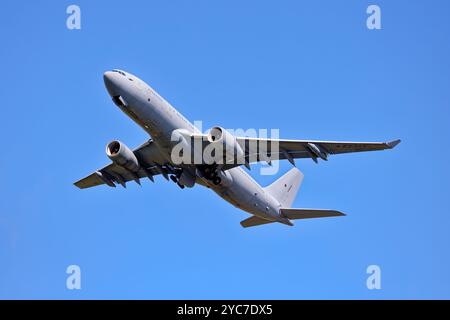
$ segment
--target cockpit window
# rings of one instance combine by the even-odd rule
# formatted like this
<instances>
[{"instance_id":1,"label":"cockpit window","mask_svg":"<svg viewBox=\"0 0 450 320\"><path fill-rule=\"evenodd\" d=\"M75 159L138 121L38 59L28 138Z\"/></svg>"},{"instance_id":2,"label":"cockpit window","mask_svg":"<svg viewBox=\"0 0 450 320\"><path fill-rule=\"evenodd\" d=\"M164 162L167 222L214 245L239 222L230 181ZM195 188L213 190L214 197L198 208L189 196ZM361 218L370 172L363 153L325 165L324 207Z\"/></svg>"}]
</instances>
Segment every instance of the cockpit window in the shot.
<instances>
[{"instance_id":1,"label":"cockpit window","mask_svg":"<svg viewBox=\"0 0 450 320\"><path fill-rule=\"evenodd\" d=\"M122 71L115 69L113 69L112 72L115 72L120 74L124 76L126 76L126 74Z\"/></svg>"}]
</instances>

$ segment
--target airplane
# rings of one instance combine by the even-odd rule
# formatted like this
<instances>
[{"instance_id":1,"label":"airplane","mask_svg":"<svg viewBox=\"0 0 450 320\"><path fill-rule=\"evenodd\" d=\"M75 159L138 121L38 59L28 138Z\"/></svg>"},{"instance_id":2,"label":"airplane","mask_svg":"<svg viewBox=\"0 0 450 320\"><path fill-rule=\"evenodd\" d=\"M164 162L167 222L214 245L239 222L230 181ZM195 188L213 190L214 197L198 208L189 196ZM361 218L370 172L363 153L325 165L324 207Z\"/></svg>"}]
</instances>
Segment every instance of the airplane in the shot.
<instances>
[{"instance_id":1,"label":"airplane","mask_svg":"<svg viewBox=\"0 0 450 320\"><path fill-rule=\"evenodd\" d=\"M149 140L132 150L117 139L106 145L106 153L112 162L108 165L95 171L86 177L73 184L81 189L105 184L110 187L116 187L116 183L126 188L126 183L133 180L140 185L140 180L145 177L154 182L154 176L161 175L167 180L172 180L181 188L191 188L197 184L210 188L221 197L236 207L252 215L240 223L245 228L278 222L293 227L292 220L325 217L346 216L341 212L336 210L292 208L292 204L303 180L304 175L295 167L295 159L309 158L316 162L320 160L328 160L329 155L345 153L393 149L401 140L395 140L388 142L349 142L273 139L235 136L221 126L214 127L205 135L145 82L128 72L115 69L104 73L103 77L106 88L115 105L149 134ZM265 161L270 164L272 160L288 160L294 167L267 187L261 187L241 166L249 168L251 163ZM185 147L188 155L196 154L212 146L220 146L218 158L225 158L224 162L203 160L201 156L199 161L175 161L173 155L174 146L181 143ZM228 157L229 149L237 154Z\"/></svg>"}]
</instances>

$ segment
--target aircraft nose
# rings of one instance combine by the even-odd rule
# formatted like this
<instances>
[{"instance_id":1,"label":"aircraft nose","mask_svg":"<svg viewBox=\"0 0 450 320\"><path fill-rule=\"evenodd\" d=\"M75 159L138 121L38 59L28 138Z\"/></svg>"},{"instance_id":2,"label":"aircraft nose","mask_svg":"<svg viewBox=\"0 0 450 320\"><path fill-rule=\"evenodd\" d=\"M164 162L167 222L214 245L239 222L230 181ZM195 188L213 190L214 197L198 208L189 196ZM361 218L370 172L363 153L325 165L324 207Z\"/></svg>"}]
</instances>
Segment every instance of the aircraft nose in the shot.
<instances>
[{"instance_id":1,"label":"aircraft nose","mask_svg":"<svg viewBox=\"0 0 450 320\"><path fill-rule=\"evenodd\" d=\"M117 94L117 81L115 73L111 71L108 71L104 73L103 77L106 88L111 97L112 96L116 96Z\"/></svg>"}]
</instances>

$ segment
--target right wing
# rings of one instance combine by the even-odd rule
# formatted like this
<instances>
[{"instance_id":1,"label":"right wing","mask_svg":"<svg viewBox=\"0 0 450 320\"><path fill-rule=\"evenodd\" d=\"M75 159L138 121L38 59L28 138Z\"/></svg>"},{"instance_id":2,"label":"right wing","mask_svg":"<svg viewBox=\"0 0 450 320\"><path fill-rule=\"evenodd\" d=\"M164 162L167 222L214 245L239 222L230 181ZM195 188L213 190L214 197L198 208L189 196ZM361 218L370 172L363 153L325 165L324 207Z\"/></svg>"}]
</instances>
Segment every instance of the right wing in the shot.
<instances>
[{"instance_id":1,"label":"right wing","mask_svg":"<svg viewBox=\"0 0 450 320\"><path fill-rule=\"evenodd\" d=\"M133 151L141 166L141 168L138 172L134 173L122 167L112 163L96 171L84 178L74 183L74 185L81 189L92 187L104 184L108 185L111 187L115 187L115 183L119 183L124 187L126 187L126 182L133 180L140 184L139 178L147 177L153 181L153 175L163 174L167 179L168 169L163 165L165 161L161 153L151 139L145 143Z\"/></svg>"}]
</instances>

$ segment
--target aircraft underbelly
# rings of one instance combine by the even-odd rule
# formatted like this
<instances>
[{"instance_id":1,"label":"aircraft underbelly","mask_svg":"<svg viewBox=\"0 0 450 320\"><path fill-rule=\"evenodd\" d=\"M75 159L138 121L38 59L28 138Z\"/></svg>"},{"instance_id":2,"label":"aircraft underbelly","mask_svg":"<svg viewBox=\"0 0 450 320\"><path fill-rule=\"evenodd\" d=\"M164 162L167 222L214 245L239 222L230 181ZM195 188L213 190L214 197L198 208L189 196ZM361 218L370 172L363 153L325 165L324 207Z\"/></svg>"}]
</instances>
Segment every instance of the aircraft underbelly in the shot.
<instances>
[{"instance_id":1,"label":"aircraft underbelly","mask_svg":"<svg viewBox=\"0 0 450 320\"><path fill-rule=\"evenodd\" d=\"M230 169L233 177L233 183L231 186L214 188L214 191L225 200L234 206L249 213L253 214L265 219L271 220L275 220L273 207L272 207L267 200L267 195L264 190L254 181L240 168Z\"/></svg>"}]
</instances>

